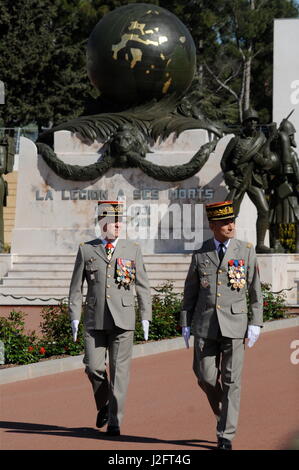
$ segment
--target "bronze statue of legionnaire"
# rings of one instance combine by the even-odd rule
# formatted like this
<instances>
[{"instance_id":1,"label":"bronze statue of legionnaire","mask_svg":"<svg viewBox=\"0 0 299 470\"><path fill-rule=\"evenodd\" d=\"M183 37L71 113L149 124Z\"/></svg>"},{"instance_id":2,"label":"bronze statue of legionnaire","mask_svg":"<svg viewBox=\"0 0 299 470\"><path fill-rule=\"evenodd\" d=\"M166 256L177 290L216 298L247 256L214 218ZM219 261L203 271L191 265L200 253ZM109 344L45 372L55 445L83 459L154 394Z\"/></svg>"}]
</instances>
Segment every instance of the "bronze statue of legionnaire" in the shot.
<instances>
[{"instance_id":1,"label":"bronze statue of legionnaire","mask_svg":"<svg viewBox=\"0 0 299 470\"><path fill-rule=\"evenodd\" d=\"M241 133L230 140L224 152L221 162L221 166L226 184L229 188L229 193L226 199L233 200L235 214L238 215L243 198L246 192L255 205L258 213L256 226L257 234L257 238L256 253L268 253L273 251L264 244L266 232L269 227L269 206L266 198L265 191L268 183L267 178L267 171L271 166L271 161L263 157L264 146L267 140L263 132L258 130L259 118L258 113L253 109L250 108L244 111Z\"/></svg>"},{"instance_id":2,"label":"bronze statue of legionnaire","mask_svg":"<svg viewBox=\"0 0 299 470\"><path fill-rule=\"evenodd\" d=\"M294 135L296 130L292 123L285 118L281 123L273 141L272 148L272 166L269 177L269 200L270 212L269 216L270 226L270 243L276 252L284 252L285 250L280 243L279 224L294 224L295 228L295 252L299 252L299 161L298 156L294 149L296 146Z\"/></svg>"}]
</instances>

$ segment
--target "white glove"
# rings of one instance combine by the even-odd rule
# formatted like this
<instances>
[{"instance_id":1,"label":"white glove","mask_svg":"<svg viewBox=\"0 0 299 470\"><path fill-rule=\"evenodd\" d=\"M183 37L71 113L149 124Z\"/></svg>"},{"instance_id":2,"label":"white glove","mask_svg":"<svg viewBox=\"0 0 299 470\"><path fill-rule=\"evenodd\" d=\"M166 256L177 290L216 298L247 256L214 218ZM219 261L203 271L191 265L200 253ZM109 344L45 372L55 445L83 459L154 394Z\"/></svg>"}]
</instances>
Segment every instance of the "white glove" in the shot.
<instances>
[{"instance_id":1,"label":"white glove","mask_svg":"<svg viewBox=\"0 0 299 470\"><path fill-rule=\"evenodd\" d=\"M184 338L186 346L186 348L189 348L190 331L192 329L189 327L182 327L182 335Z\"/></svg>"},{"instance_id":2,"label":"white glove","mask_svg":"<svg viewBox=\"0 0 299 470\"><path fill-rule=\"evenodd\" d=\"M146 341L148 340L149 326L149 321L147 320L142 320L142 326L144 334L144 340Z\"/></svg>"},{"instance_id":3,"label":"white glove","mask_svg":"<svg viewBox=\"0 0 299 470\"><path fill-rule=\"evenodd\" d=\"M249 325L247 334L248 340L247 345L248 347L252 347L254 345L258 338L260 334L260 326L253 325Z\"/></svg>"},{"instance_id":4,"label":"white glove","mask_svg":"<svg viewBox=\"0 0 299 470\"><path fill-rule=\"evenodd\" d=\"M72 320L71 323L72 332L73 336L73 341L76 342L77 338L78 329L79 321L80 320Z\"/></svg>"}]
</instances>

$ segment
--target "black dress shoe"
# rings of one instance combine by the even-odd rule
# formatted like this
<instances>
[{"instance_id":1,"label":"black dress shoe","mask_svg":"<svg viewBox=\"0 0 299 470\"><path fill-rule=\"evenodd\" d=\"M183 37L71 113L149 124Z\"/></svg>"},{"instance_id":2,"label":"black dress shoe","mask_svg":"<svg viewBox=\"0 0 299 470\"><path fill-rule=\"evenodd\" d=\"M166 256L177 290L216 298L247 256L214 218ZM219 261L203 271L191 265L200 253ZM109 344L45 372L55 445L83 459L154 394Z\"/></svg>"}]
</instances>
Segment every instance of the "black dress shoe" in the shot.
<instances>
[{"instance_id":1,"label":"black dress shoe","mask_svg":"<svg viewBox=\"0 0 299 470\"><path fill-rule=\"evenodd\" d=\"M108 425L107 429L106 434L110 436L119 436L120 434L120 428L117 426L112 425Z\"/></svg>"},{"instance_id":2,"label":"black dress shoe","mask_svg":"<svg viewBox=\"0 0 299 470\"><path fill-rule=\"evenodd\" d=\"M103 427L108 421L108 404L107 404L103 406L98 413L96 422L96 426L99 428Z\"/></svg>"},{"instance_id":3,"label":"black dress shoe","mask_svg":"<svg viewBox=\"0 0 299 470\"><path fill-rule=\"evenodd\" d=\"M220 437L219 436L218 441L217 449L222 450L232 450L232 446L231 441L225 438Z\"/></svg>"}]
</instances>

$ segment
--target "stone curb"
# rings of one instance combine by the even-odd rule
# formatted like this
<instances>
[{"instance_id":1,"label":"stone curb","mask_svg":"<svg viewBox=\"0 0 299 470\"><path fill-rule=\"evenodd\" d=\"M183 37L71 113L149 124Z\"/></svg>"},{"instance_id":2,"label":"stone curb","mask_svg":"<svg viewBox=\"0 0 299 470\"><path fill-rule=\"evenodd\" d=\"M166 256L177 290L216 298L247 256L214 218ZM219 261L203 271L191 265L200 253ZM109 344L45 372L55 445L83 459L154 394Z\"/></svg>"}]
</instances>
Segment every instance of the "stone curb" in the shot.
<instances>
[{"instance_id":1,"label":"stone curb","mask_svg":"<svg viewBox=\"0 0 299 470\"><path fill-rule=\"evenodd\" d=\"M79 355L60 359L54 359L22 366L14 367L0 370L0 384L5 384L44 376L84 368L83 355ZM185 348L184 338L180 337L175 338L138 344L133 346L133 358L137 358ZM266 323L261 333L292 327L299 326L299 317L295 318L274 321ZM190 347L193 347L193 336L190 337Z\"/></svg>"}]
</instances>

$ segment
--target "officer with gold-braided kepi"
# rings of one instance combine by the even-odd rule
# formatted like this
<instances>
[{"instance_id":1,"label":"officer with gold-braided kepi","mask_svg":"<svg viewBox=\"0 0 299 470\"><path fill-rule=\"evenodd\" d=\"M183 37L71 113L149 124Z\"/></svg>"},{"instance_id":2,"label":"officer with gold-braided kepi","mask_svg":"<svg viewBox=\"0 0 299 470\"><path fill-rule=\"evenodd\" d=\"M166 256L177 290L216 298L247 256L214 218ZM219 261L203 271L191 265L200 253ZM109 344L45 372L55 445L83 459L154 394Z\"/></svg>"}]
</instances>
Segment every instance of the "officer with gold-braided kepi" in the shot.
<instances>
[{"instance_id":1,"label":"officer with gold-braided kepi","mask_svg":"<svg viewBox=\"0 0 299 470\"><path fill-rule=\"evenodd\" d=\"M139 244L129 240L120 238L120 234L124 215L123 205L122 201L98 201L98 221L101 232L101 238L80 244L71 281L69 297L69 312L75 342L81 315L83 283L86 279L88 288L84 314L85 370L92 385L98 414L95 426L101 428L108 422L107 434L111 436L118 436L120 432L120 425L123 417L125 400L129 379L129 373L132 354L133 340L135 325L135 309L134 290L136 291L144 333L144 338L148 339L149 322L152 318L150 287L145 269ZM106 354L108 350L109 356L109 381L106 370Z\"/></svg>"},{"instance_id":2,"label":"officer with gold-braided kepi","mask_svg":"<svg viewBox=\"0 0 299 470\"><path fill-rule=\"evenodd\" d=\"M235 239L235 218L232 200L207 205L206 210L210 228L215 235L203 243L202 247L194 252L185 283L183 306L181 317L182 332L187 346L189 346L190 329L191 325L194 336L194 357L193 368L200 386L206 394L217 421L216 431L218 442L218 449L230 450L232 446L231 442L236 432L239 412L241 375L245 345L245 337L249 337L248 346L252 346L258 337L263 323L263 306L261 288L255 251L252 244ZM247 308L246 291L249 293L250 315Z\"/></svg>"}]
</instances>

